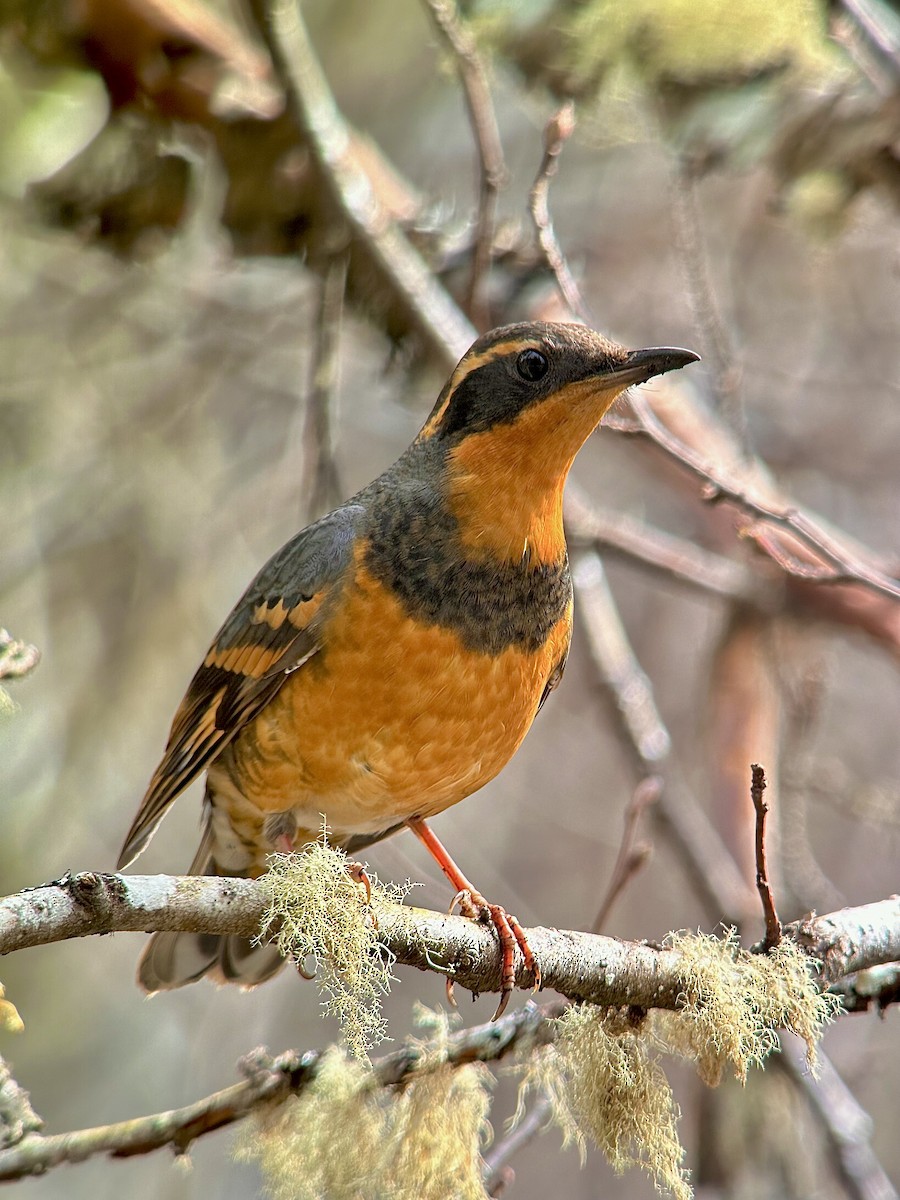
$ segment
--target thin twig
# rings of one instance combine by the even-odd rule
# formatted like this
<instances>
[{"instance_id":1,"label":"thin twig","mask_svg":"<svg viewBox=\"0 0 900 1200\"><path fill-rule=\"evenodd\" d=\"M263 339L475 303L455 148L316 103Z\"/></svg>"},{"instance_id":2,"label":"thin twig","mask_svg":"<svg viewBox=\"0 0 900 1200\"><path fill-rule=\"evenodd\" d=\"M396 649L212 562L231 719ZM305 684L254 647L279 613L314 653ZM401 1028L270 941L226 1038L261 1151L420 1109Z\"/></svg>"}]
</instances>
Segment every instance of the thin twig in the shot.
<instances>
[{"instance_id":1,"label":"thin twig","mask_svg":"<svg viewBox=\"0 0 900 1200\"><path fill-rule=\"evenodd\" d=\"M817 1069L815 1077L810 1073L806 1061L806 1049L799 1038L781 1035L782 1055L773 1057L773 1062L784 1069L806 1100L813 1115L825 1133L842 1182L851 1200L897 1200L897 1193L880 1164L871 1145L873 1122L852 1094L826 1055L819 1049L817 1053Z\"/></svg>"},{"instance_id":2,"label":"thin twig","mask_svg":"<svg viewBox=\"0 0 900 1200\"><path fill-rule=\"evenodd\" d=\"M849 1013L860 1013L874 1010L880 1014L893 1004L900 1004L900 962L871 968L844 978L836 982L829 990L841 997L844 1010Z\"/></svg>"},{"instance_id":3,"label":"thin twig","mask_svg":"<svg viewBox=\"0 0 900 1200\"><path fill-rule=\"evenodd\" d=\"M351 152L351 133L338 108L313 49L297 0L269 0L259 25L322 178L354 236L354 244L365 253L412 328L418 331L436 358L448 369L455 366L476 336L474 330L378 198L364 169ZM263 7L263 0L256 0L255 8Z\"/></svg>"},{"instance_id":4,"label":"thin twig","mask_svg":"<svg viewBox=\"0 0 900 1200\"><path fill-rule=\"evenodd\" d=\"M464 307L476 328L483 331L490 326L490 313L484 293L484 279L490 266L497 206L499 193L506 180L507 172L496 117L486 74L473 39L461 21L452 0L425 0L437 27L453 55L465 99L479 160L479 202L471 273Z\"/></svg>"},{"instance_id":5,"label":"thin twig","mask_svg":"<svg viewBox=\"0 0 900 1200\"><path fill-rule=\"evenodd\" d=\"M646 436L705 484L701 496L709 503L729 503L745 514L763 522L763 528L752 525L746 531L785 572L802 579L831 584L856 583L891 599L900 599L900 583L876 569L862 562L814 521L796 508L778 509L754 499L739 487L721 476L664 426L640 392L635 392L629 398L637 419L636 425L617 423L615 427L622 432ZM777 545L767 533L766 526L779 528L789 533L824 563L817 564L805 562L790 554L784 546Z\"/></svg>"},{"instance_id":6,"label":"thin twig","mask_svg":"<svg viewBox=\"0 0 900 1200\"><path fill-rule=\"evenodd\" d=\"M764 768L758 764L751 764L751 797L756 815L756 832L755 843L756 865L756 883L760 896L765 919L765 936L762 949L767 952L780 944L782 937L782 925L777 915L772 888L769 881L766 846L766 818L769 810L764 798L764 792L767 786Z\"/></svg>"},{"instance_id":7,"label":"thin twig","mask_svg":"<svg viewBox=\"0 0 900 1200\"><path fill-rule=\"evenodd\" d=\"M895 10L887 5L873 3L869 0L838 0L836 7L843 9L845 15L840 25L832 28L833 35L848 51L856 63L882 96L893 96L900 81L900 24ZM850 30L843 29L841 25L848 25Z\"/></svg>"},{"instance_id":8,"label":"thin twig","mask_svg":"<svg viewBox=\"0 0 900 1200\"><path fill-rule=\"evenodd\" d=\"M730 332L722 316L715 294L707 246L699 213L695 167L683 157L678 162L673 196L680 257L687 286L687 291L705 358L711 370L712 385L717 407L736 433L742 447L747 453L747 431L746 416L742 400L742 371L736 355Z\"/></svg>"},{"instance_id":9,"label":"thin twig","mask_svg":"<svg viewBox=\"0 0 900 1200\"><path fill-rule=\"evenodd\" d=\"M656 706L650 681L640 667L630 645L598 555L593 551L577 553L572 560L579 618L586 631L589 651L599 678L613 700L620 731L638 778L660 776L664 783L653 812L685 866L687 874L711 919L739 925L755 911L756 899L705 813L677 778L677 772L669 760L671 738Z\"/></svg>"},{"instance_id":10,"label":"thin twig","mask_svg":"<svg viewBox=\"0 0 900 1200\"><path fill-rule=\"evenodd\" d=\"M551 1102L546 1093L540 1093L523 1119L492 1147L491 1151L485 1155L485 1189L490 1198L498 1197L501 1193L512 1181L509 1164L516 1154L546 1129L551 1109Z\"/></svg>"},{"instance_id":11,"label":"thin twig","mask_svg":"<svg viewBox=\"0 0 900 1200\"><path fill-rule=\"evenodd\" d=\"M658 802L663 790L663 780L659 775L644 778L639 782L626 808L622 839L606 893L591 928L591 932L598 933L605 927L616 901L631 881L647 862L652 852L651 843L637 841L637 833L646 810Z\"/></svg>"},{"instance_id":12,"label":"thin twig","mask_svg":"<svg viewBox=\"0 0 900 1200\"><path fill-rule=\"evenodd\" d=\"M765 604L768 610L772 607L771 587L764 590L757 576L743 564L699 547L695 543L668 533L627 514L612 511L595 505L577 485L569 481L565 497L565 520L569 544L590 544L610 554L619 555L662 576L714 595L754 606Z\"/></svg>"},{"instance_id":13,"label":"thin twig","mask_svg":"<svg viewBox=\"0 0 900 1200\"><path fill-rule=\"evenodd\" d=\"M333 259L327 270L322 285L317 325L313 378L306 410L303 432L303 477L305 482L303 506L303 518L311 519L330 509L339 499L342 493L334 455L331 421L338 381L340 337L348 261L346 254Z\"/></svg>"},{"instance_id":14,"label":"thin twig","mask_svg":"<svg viewBox=\"0 0 900 1200\"><path fill-rule=\"evenodd\" d=\"M549 185L558 168L559 155L574 131L575 125L575 110L573 101L567 101L547 123L544 133L544 151L540 166L529 196L529 209L542 253L555 278L561 294L570 311L588 325L593 323L590 312L572 275L556 236L549 210Z\"/></svg>"}]
</instances>

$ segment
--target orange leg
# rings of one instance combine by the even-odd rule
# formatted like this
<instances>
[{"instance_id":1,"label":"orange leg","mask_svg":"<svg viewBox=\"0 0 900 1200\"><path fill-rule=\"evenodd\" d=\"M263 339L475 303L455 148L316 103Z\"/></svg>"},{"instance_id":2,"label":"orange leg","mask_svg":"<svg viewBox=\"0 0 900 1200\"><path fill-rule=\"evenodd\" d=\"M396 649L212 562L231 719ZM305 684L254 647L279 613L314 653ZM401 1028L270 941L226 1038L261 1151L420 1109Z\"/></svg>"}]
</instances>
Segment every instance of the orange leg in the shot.
<instances>
[{"instance_id":1,"label":"orange leg","mask_svg":"<svg viewBox=\"0 0 900 1200\"><path fill-rule=\"evenodd\" d=\"M498 936L501 952L501 996L493 1020L499 1019L505 1009L515 984L514 958L516 944L521 951L526 968L533 973L535 991L541 987L541 972L521 926L517 919L500 906L488 903L463 874L439 839L422 818L413 818L407 821L408 826L427 848L457 893L450 910L458 903L464 916L492 923ZM453 1003L452 980L448 979L448 997Z\"/></svg>"}]
</instances>

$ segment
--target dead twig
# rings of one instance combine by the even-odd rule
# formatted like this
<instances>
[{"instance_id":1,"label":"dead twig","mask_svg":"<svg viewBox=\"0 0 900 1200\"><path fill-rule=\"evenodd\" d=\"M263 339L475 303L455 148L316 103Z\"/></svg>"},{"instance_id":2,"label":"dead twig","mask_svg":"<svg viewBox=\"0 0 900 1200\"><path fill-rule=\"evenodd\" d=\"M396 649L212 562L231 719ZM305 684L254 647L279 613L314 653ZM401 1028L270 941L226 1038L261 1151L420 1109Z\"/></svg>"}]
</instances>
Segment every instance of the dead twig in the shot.
<instances>
[{"instance_id":1,"label":"dead twig","mask_svg":"<svg viewBox=\"0 0 900 1200\"><path fill-rule=\"evenodd\" d=\"M638 777L661 777L663 784L653 811L685 867L687 875L711 919L739 925L755 911L756 898L744 880L714 827L687 789L678 781L675 769L669 761L671 742L667 729L656 706L650 681L638 664L612 596L600 558L590 550L573 556L573 574L579 618L586 631L589 651L600 680L612 698L622 738Z\"/></svg>"},{"instance_id":2,"label":"dead twig","mask_svg":"<svg viewBox=\"0 0 900 1200\"><path fill-rule=\"evenodd\" d=\"M647 862L652 854L652 845L648 842L637 841L638 830L645 811L658 802L663 789L663 780L658 776L649 776L639 782L626 808L623 835L606 893L591 928L591 932L598 933L606 926L610 914L618 898L631 881Z\"/></svg>"},{"instance_id":3,"label":"dead twig","mask_svg":"<svg viewBox=\"0 0 900 1200\"><path fill-rule=\"evenodd\" d=\"M892 963L868 969L844 978L832 985L830 990L841 997L844 1010L849 1013L859 1013L874 1010L881 1014L892 1004L900 1004L900 963Z\"/></svg>"},{"instance_id":4,"label":"dead twig","mask_svg":"<svg viewBox=\"0 0 900 1200\"><path fill-rule=\"evenodd\" d=\"M144 1154L169 1145L177 1154L185 1154L198 1137L241 1121L252 1112L302 1093L315 1080L323 1055L317 1051L288 1051L273 1058L261 1047L241 1059L237 1066L245 1080L181 1108L122 1122L54 1135L27 1132L14 1146L0 1151L0 1182L41 1174L64 1162L76 1163L100 1154L121 1158ZM555 1032L550 1016L533 1004L491 1023L449 1035L440 1053L413 1042L373 1063L370 1087L398 1087L417 1074L429 1073L442 1066L496 1061L516 1050L525 1050L552 1040Z\"/></svg>"},{"instance_id":5,"label":"dead twig","mask_svg":"<svg viewBox=\"0 0 900 1200\"><path fill-rule=\"evenodd\" d=\"M549 210L549 185L558 168L559 156L575 129L575 110L573 101L567 101L547 123L544 133L544 151L540 166L529 196L529 208L540 248L547 263L554 276L563 299L572 313L587 324L592 324L591 314L572 275L556 236Z\"/></svg>"},{"instance_id":6,"label":"dead twig","mask_svg":"<svg viewBox=\"0 0 900 1200\"><path fill-rule=\"evenodd\" d=\"M614 427L621 432L646 436L703 483L702 497L708 504L729 503L762 525L751 524L743 532L750 537L788 574L804 580L830 584L859 584L883 596L900 600L900 584L876 568L864 563L848 548L832 537L816 522L794 507L779 509L756 499L717 472L668 430L655 414L644 396L637 391L629 397L637 423L616 423ZM782 530L798 540L798 549L808 550L819 561L809 561L792 553L784 542L773 538L774 530Z\"/></svg>"},{"instance_id":7,"label":"dead twig","mask_svg":"<svg viewBox=\"0 0 900 1200\"><path fill-rule=\"evenodd\" d=\"M331 508L340 498L342 491L335 461L331 423L338 381L340 339L348 261L345 254L332 261L323 280L317 323L313 377L303 426L303 472L304 486L303 519L312 519Z\"/></svg>"},{"instance_id":8,"label":"dead twig","mask_svg":"<svg viewBox=\"0 0 900 1200\"><path fill-rule=\"evenodd\" d=\"M747 452L747 433L746 416L742 400L742 372L729 331L716 298L706 241L698 209L696 168L682 157L678 162L673 196L680 258L687 287L687 291L705 358L709 366L716 406L735 431L743 449Z\"/></svg>"},{"instance_id":9,"label":"dead twig","mask_svg":"<svg viewBox=\"0 0 900 1200\"><path fill-rule=\"evenodd\" d=\"M417 331L443 368L453 368L475 338L476 333L382 203L363 167L351 151L351 132L336 103L311 44L299 2L253 0L257 9L264 8L260 25L277 70L286 87L289 100L325 184L351 232L355 247L366 256L375 272L404 313L408 326Z\"/></svg>"},{"instance_id":10,"label":"dead twig","mask_svg":"<svg viewBox=\"0 0 900 1200\"><path fill-rule=\"evenodd\" d=\"M485 331L491 324L490 312L484 293L484 279L490 267L495 223L499 192L508 177L496 117L486 74L473 39L461 21L452 0L425 0L436 26L452 53L462 88L479 159L479 200L471 272L464 307L478 331Z\"/></svg>"},{"instance_id":11,"label":"dead twig","mask_svg":"<svg viewBox=\"0 0 900 1200\"><path fill-rule=\"evenodd\" d=\"M491 1198L499 1197L514 1180L514 1174L509 1164L516 1154L547 1128L552 1103L546 1094L540 1093L525 1116L485 1155L485 1190Z\"/></svg>"},{"instance_id":12,"label":"dead twig","mask_svg":"<svg viewBox=\"0 0 900 1200\"><path fill-rule=\"evenodd\" d=\"M897 1200L897 1193L878 1160L871 1144L873 1123L839 1075L830 1060L820 1049L817 1055L817 1070L814 1078L806 1063L805 1048L799 1038L782 1035L780 1039L782 1054L772 1060L786 1072L805 1099L811 1112L824 1132L846 1194L854 1200Z\"/></svg>"},{"instance_id":13,"label":"dead twig","mask_svg":"<svg viewBox=\"0 0 900 1200\"><path fill-rule=\"evenodd\" d=\"M668 533L630 515L601 508L593 503L577 485L571 481L567 485L565 499L565 519L569 545L587 544L651 570L659 575L719 597L770 610L773 604L772 587L764 588L750 570L743 564L699 547L695 543Z\"/></svg>"},{"instance_id":14,"label":"dead twig","mask_svg":"<svg viewBox=\"0 0 900 1200\"><path fill-rule=\"evenodd\" d=\"M765 919L765 937L762 945L763 951L767 952L780 944L782 937L782 926L776 911L773 892L769 880L766 850L766 818L769 810L764 798L764 792L767 786L764 768L758 764L751 764L751 797L756 814L756 837L755 841L756 861L756 883L760 896Z\"/></svg>"}]
</instances>

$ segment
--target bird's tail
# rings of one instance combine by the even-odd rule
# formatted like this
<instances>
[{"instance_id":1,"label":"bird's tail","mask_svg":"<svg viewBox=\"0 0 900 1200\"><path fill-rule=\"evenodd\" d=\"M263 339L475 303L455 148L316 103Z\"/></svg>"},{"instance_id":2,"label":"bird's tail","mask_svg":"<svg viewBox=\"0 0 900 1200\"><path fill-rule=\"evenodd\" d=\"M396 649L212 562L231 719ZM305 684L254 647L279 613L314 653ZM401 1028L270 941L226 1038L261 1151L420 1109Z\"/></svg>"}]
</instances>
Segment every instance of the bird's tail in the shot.
<instances>
[{"instance_id":1,"label":"bird's tail","mask_svg":"<svg viewBox=\"0 0 900 1200\"><path fill-rule=\"evenodd\" d=\"M148 993L174 989L207 977L218 983L231 983L246 988L253 987L271 978L283 965L285 960L273 943L258 945L249 939L230 934L222 935L201 933L164 931L152 935L139 959L137 977L138 985ZM238 874L220 868L213 857L211 832L208 825L197 853L189 869L189 874L218 876Z\"/></svg>"}]
</instances>

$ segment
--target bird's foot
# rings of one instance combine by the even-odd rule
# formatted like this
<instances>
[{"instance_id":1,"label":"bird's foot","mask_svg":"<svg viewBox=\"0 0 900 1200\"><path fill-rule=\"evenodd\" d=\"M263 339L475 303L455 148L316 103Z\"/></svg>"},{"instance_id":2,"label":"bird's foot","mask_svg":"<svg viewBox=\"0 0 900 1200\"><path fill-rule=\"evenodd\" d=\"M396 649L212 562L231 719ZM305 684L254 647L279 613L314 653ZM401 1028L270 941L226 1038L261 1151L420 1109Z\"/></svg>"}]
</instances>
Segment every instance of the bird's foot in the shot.
<instances>
[{"instance_id":1,"label":"bird's foot","mask_svg":"<svg viewBox=\"0 0 900 1200\"><path fill-rule=\"evenodd\" d=\"M456 890L450 911L458 907L464 916L493 925L499 939L501 954L501 992L499 1004L491 1020L497 1020L504 1012L515 984L515 947L520 947L526 969L533 975L535 992L541 987L542 979L540 968L529 945L524 931L517 919L506 911L502 906L488 903L463 874L437 836L422 818L409 818L406 823L426 847ZM456 1007L452 979L447 977L447 1000Z\"/></svg>"},{"instance_id":2,"label":"bird's foot","mask_svg":"<svg viewBox=\"0 0 900 1200\"><path fill-rule=\"evenodd\" d=\"M498 1020L505 1010L515 985L515 949L517 945L521 952L525 967L534 977L533 991L540 990L542 980L540 968L527 940L524 930L516 917L508 912L500 905L487 902L484 897L469 888L458 891L451 905L450 911L457 907L463 916L494 926L499 942L501 953L501 977L500 1000L491 1020ZM447 978L448 1000L455 1005L452 978Z\"/></svg>"}]
</instances>

